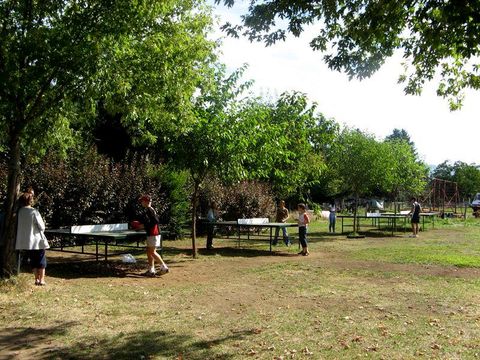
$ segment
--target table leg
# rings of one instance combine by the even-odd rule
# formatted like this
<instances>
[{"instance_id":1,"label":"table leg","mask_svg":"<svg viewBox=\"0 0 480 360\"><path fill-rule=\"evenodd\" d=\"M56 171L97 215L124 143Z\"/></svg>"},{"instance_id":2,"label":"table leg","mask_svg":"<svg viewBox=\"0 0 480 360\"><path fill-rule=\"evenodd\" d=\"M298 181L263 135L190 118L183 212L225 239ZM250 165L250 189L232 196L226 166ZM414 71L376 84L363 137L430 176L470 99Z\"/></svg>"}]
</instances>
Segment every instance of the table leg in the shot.
<instances>
[{"instance_id":1,"label":"table leg","mask_svg":"<svg viewBox=\"0 0 480 360\"><path fill-rule=\"evenodd\" d=\"M96 244L96 260L98 263L99 257L99 245L98 240L97 238L95 242Z\"/></svg>"},{"instance_id":2,"label":"table leg","mask_svg":"<svg viewBox=\"0 0 480 360\"><path fill-rule=\"evenodd\" d=\"M270 244L270 252L272 252L272 229L274 228L270 227L270 236L269 240Z\"/></svg>"}]
</instances>

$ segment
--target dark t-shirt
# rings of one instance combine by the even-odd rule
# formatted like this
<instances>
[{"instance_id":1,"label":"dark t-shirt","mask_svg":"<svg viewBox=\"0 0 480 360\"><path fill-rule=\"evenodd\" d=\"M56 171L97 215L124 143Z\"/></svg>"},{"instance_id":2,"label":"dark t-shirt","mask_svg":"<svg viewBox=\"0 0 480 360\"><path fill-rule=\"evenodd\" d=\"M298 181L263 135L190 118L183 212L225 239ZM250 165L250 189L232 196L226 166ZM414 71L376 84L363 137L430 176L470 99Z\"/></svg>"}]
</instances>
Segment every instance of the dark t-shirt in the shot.
<instances>
[{"instance_id":1,"label":"dark t-shirt","mask_svg":"<svg viewBox=\"0 0 480 360\"><path fill-rule=\"evenodd\" d=\"M411 221L414 223L419 223L420 218L420 214L421 208L419 203L417 202L416 201L413 205L413 209Z\"/></svg>"},{"instance_id":2,"label":"dark t-shirt","mask_svg":"<svg viewBox=\"0 0 480 360\"><path fill-rule=\"evenodd\" d=\"M142 221L144 225L145 230L148 236L150 234L155 225L159 223L159 217L155 210L153 208L149 207L150 208L145 208L144 212L142 215Z\"/></svg>"}]
</instances>

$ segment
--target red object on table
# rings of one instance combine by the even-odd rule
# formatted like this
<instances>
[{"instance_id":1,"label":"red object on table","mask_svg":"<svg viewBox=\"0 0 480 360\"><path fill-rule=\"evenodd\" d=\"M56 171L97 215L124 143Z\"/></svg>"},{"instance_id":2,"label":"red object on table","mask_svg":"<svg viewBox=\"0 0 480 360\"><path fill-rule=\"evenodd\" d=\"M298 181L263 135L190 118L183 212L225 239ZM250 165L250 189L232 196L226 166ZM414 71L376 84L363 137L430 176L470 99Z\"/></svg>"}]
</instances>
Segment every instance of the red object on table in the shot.
<instances>
[{"instance_id":1,"label":"red object on table","mask_svg":"<svg viewBox=\"0 0 480 360\"><path fill-rule=\"evenodd\" d=\"M142 224L139 221L135 220L131 222L131 225L132 229L140 229Z\"/></svg>"}]
</instances>

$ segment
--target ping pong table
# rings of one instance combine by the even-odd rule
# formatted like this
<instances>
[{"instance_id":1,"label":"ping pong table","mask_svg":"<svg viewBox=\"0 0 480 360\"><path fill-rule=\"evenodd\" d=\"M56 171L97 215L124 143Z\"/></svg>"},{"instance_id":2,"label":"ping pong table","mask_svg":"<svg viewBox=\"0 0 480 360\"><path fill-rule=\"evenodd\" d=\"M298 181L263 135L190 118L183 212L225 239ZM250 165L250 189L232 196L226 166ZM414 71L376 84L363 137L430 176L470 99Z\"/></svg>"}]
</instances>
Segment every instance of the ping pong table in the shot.
<instances>
[{"instance_id":1,"label":"ping pong table","mask_svg":"<svg viewBox=\"0 0 480 360\"><path fill-rule=\"evenodd\" d=\"M140 249L145 248L140 242L146 238L145 230L136 230L128 229L128 224L125 223L121 224L110 224L88 225L74 226L67 228L45 230L45 234L52 244L49 250L90 255L94 255L97 261L99 260L101 248L103 247L103 252L104 260L107 261L109 256L108 247L111 246ZM88 245L95 245L95 253L88 250ZM59 240L58 246L51 240ZM127 252L115 252L115 256ZM80 250L72 250L72 248L80 248ZM133 241L137 245L130 245ZM160 245L160 251L162 248L162 241Z\"/></svg>"},{"instance_id":2,"label":"ping pong table","mask_svg":"<svg viewBox=\"0 0 480 360\"><path fill-rule=\"evenodd\" d=\"M252 218L250 219L239 219L236 221L218 221L212 224L218 227L228 227L236 229L237 236L238 246L240 246L241 236L241 230L246 228L247 229L256 229L260 230L264 228L269 229L269 248L271 253L274 235L273 230L278 229L290 227L295 227L299 226L295 223L283 223L269 222L269 218ZM247 240L250 240L250 231L247 231Z\"/></svg>"},{"instance_id":3,"label":"ping pong table","mask_svg":"<svg viewBox=\"0 0 480 360\"><path fill-rule=\"evenodd\" d=\"M378 213L380 214L357 215L357 227L356 231L360 231L361 224L361 220L367 220L371 221L371 229L381 230L381 224L384 223L386 229L390 229L392 235L393 237L395 231L402 229L404 233L409 229L409 221L410 217L408 214ZM421 225L421 230L426 231L426 218L433 228L435 227L435 217L439 214L434 212L428 213L420 213ZM344 234L344 227L353 227L353 223L349 225L344 224L344 219L354 219L354 215L337 215L337 218L341 219L341 233Z\"/></svg>"}]
</instances>

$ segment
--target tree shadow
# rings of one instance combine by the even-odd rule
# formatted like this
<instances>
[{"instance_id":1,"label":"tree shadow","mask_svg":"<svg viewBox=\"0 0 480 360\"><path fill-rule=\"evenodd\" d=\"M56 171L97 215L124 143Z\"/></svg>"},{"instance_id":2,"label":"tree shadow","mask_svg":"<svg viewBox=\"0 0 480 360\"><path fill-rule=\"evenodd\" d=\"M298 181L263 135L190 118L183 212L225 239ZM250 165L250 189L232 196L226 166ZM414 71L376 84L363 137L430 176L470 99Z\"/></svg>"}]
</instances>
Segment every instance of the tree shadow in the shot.
<instances>
[{"instance_id":1,"label":"tree shadow","mask_svg":"<svg viewBox=\"0 0 480 360\"><path fill-rule=\"evenodd\" d=\"M43 360L44 359L116 359L120 360L139 359L148 359L153 357L172 358L182 358L195 360L208 359L229 359L237 356L217 347L226 342L240 340L252 334L251 330L236 332L229 335L208 340L200 340L188 335L182 335L160 331L136 331L128 334L120 333L113 336L90 336L78 338L74 343L66 346L61 343L61 337L67 335L69 328L78 324L70 322L46 328L6 328L0 332L0 358L5 359L32 358Z\"/></svg>"},{"instance_id":2,"label":"tree shadow","mask_svg":"<svg viewBox=\"0 0 480 360\"><path fill-rule=\"evenodd\" d=\"M52 345L51 340L67 333L69 328L76 325L76 322L60 323L46 328L19 327L13 328L5 328L0 330L0 359L17 359L21 354L21 358L29 358L46 359L50 357L44 355L55 349L55 345Z\"/></svg>"}]
</instances>

